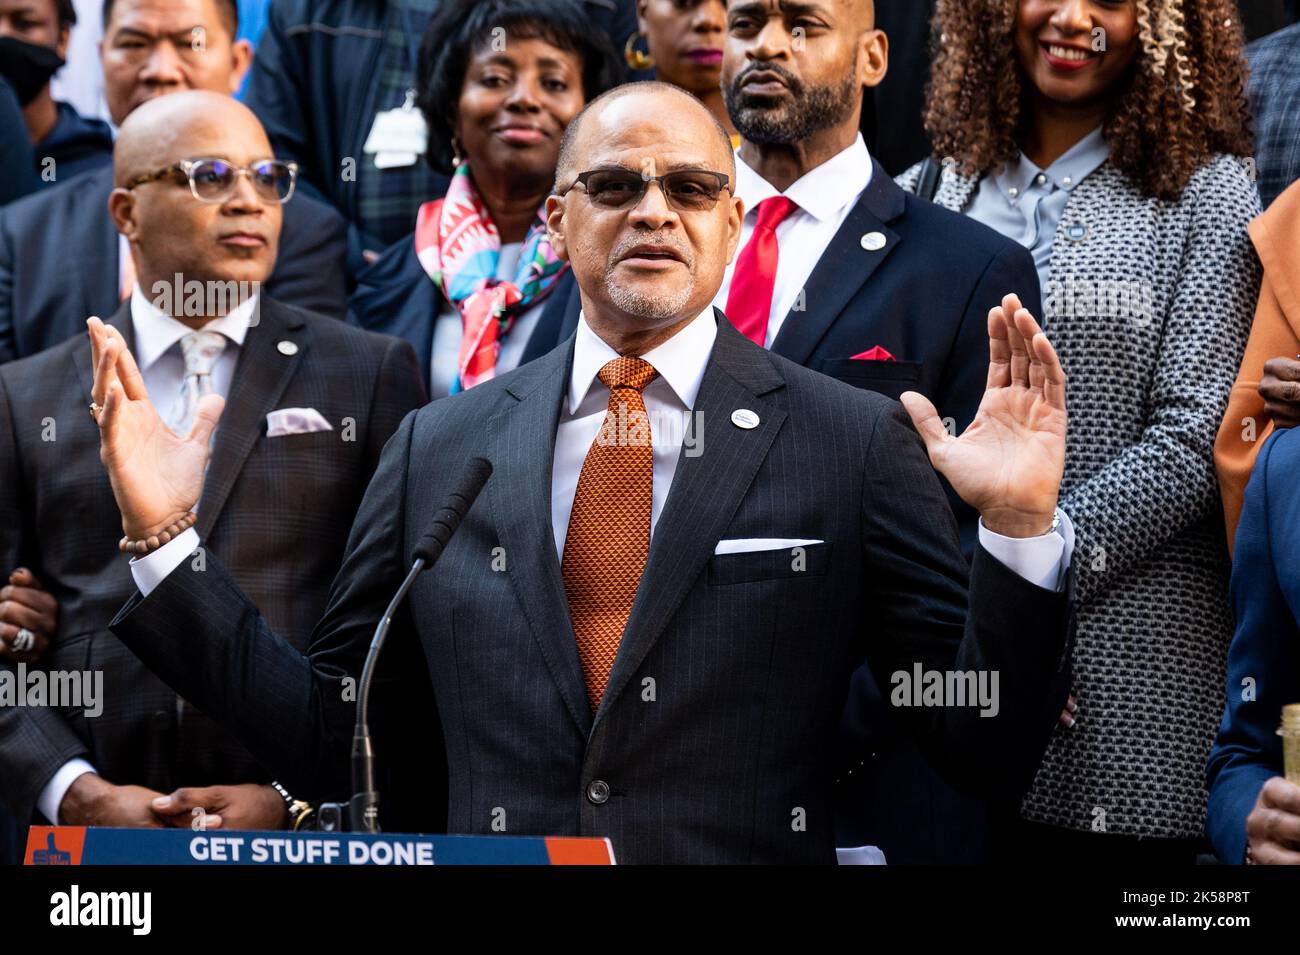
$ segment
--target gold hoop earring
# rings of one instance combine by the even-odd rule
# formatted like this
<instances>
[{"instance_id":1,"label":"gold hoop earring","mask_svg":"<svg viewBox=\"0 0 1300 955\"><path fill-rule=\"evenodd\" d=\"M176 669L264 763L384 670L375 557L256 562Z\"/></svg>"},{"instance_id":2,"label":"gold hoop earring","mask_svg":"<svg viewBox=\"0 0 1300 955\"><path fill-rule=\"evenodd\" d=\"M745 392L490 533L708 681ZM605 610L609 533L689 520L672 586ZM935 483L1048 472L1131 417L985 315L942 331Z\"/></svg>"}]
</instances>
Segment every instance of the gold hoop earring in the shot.
<instances>
[{"instance_id":1,"label":"gold hoop earring","mask_svg":"<svg viewBox=\"0 0 1300 955\"><path fill-rule=\"evenodd\" d=\"M641 71L653 70L655 63L653 56L648 52L643 52L636 47L637 40L644 39L644 34L638 31L630 36L625 44L624 53L625 60L631 69Z\"/></svg>"}]
</instances>

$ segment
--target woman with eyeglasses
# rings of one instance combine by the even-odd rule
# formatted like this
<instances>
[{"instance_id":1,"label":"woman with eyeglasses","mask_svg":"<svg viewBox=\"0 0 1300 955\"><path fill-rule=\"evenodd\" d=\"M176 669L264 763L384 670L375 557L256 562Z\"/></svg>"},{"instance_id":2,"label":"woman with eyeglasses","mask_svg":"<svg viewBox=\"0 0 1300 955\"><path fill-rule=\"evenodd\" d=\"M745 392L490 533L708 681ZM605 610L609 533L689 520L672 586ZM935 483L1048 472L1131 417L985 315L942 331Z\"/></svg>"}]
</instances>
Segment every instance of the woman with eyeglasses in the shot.
<instances>
[{"instance_id":1,"label":"woman with eyeglasses","mask_svg":"<svg viewBox=\"0 0 1300 955\"><path fill-rule=\"evenodd\" d=\"M726 3L721 0L637 0L638 32L629 37L624 52L626 62L634 71L654 70L655 79L681 87L703 102L730 134L733 148L739 147L739 137L728 115L721 90L721 70L726 23Z\"/></svg>"},{"instance_id":2,"label":"woman with eyeglasses","mask_svg":"<svg viewBox=\"0 0 1300 955\"><path fill-rule=\"evenodd\" d=\"M1206 760L1222 710L1226 649L1234 628L1226 591L1229 571L1213 463L1213 442L1249 330L1260 273L1245 229L1260 207L1248 164L1253 144L1244 92L1246 70L1236 4L1223 0L939 0L933 27L936 49L925 120L943 170L929 188L920 166L899 177L902 184L1014 238L1031 250L1040 275L1047 331L1069 377L1067 456L1059 506L1074 523L1077 619L1070 700L1023 803L991 841L1008 858L1079 862L1192 862L1204 839Z\"/></svg>"},{"instance_id":3,"label":"woman with eyeglasses","mask_svg":"<svg viewBox=\"0 0 1300 955\"><path fill-rule=\"evenodd\" d=\"M428 128L427 161L452 176L447 193L421 205L414 234L390 247L360 277L349 307L349 320L363 327L408 339L416 350L431 398L461 392L555 347L567 300L576 292L569 269L549 246L543 206L552 189L564 129L589 100L617 83L622 71L605 35L590 28L581 5L573 0L458 0L441 5L426 29L419 54L417 102Z\"/></svg>"}]
</instances>

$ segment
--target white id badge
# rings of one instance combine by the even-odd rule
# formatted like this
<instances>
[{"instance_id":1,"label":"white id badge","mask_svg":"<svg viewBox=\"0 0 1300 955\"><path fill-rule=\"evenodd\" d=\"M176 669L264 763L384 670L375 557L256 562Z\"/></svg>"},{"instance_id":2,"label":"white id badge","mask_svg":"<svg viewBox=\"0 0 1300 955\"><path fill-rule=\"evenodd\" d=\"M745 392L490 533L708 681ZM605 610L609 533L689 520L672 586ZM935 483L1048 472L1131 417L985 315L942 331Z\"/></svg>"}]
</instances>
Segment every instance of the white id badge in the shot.
<instances>
[{"instance_id":1,"label":"white id badge","mask_svg":"<svg viewBox=\"0 0 1300 955\"><path fill-rule=\"evenodd\" d=\"M371 129L363 146L364 153L373 155L376 167L380 169L411 166L415 164L427 148L427 128L422 114L414 105L414 90L408 90L403 106L377 113Z\"/></svg>"}]
</instances>

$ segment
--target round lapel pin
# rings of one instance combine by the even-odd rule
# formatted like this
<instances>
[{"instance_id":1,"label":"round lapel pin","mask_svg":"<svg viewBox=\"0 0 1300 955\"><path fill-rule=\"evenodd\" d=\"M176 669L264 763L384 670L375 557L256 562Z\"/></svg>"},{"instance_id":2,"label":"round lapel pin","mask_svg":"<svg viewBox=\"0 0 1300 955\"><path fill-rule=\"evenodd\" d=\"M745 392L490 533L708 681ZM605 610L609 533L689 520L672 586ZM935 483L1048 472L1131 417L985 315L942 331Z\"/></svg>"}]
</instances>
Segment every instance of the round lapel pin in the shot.
<instances>
[{"instance_id":1,"label":"round lapel pin","mask_svg":"<svg viewBox=\"0 0 1300 955\"><path fill-rule=\"evenodd\" d=\"M759 416L754 412L748 409L736 409L731 416L731 420L734 425L745 430L750 430L756 428L760 422Z\"/></svg>"},{"instance_id":2,"label":"round lapel pin","mask_svg":"<svg viewBox=\"0 0 1300 955\"><path fill-rule=\"evenodd\" d=\"M869 251L878 251L884 248L887 242L886 238L883 233L876 231L865 233L861 238L860 243L863 249Z\"/></svg>"},{"instance_id":3,"label":"round lapel pin","mask_svg":"<svg viewBox=\"0 0 1300 955\"><path fill-rule=\"evenodd\" d=\"M299 350L298 345L292 341L286 340L282 340L277 345L277 349L282 355L289 356L295 355Z\"/></svg>"}]
</instances>

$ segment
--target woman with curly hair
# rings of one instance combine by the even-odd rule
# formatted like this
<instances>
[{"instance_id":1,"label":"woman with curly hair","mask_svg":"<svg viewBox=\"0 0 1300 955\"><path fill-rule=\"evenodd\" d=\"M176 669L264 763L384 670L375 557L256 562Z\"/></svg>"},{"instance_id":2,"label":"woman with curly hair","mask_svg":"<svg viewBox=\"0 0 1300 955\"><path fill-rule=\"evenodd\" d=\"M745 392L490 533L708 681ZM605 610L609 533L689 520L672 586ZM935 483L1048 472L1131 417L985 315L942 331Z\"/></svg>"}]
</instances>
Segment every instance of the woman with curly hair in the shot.
<instances>
[{"instance_id":1,"label":"woman with curly hair","mask_svg":"<svg viewBox=\"0 0 1300 955\"><path fill-rule=\"evenodd\" d=\"M1191 862L1202 841L1205 818L1204 768L1223 704L1225 653L1234 628L1225 590L1229 573L1211 451L1248 333L1260 274L1245 228L1260 208L1246 159L1252 155L1241 32L1231 0L939 0L932 33L936 48L925 118L943 168L932 198L1022 242L1034 255L1044 291L1044 323L1069 377L1069 431L1061 507L1074 526L1077 616L1072 694L1031 788L996 844L1012 857ZM935 181L919 165L898 178L903 187L928 194Z\"/></svg>"}]
</instances>

